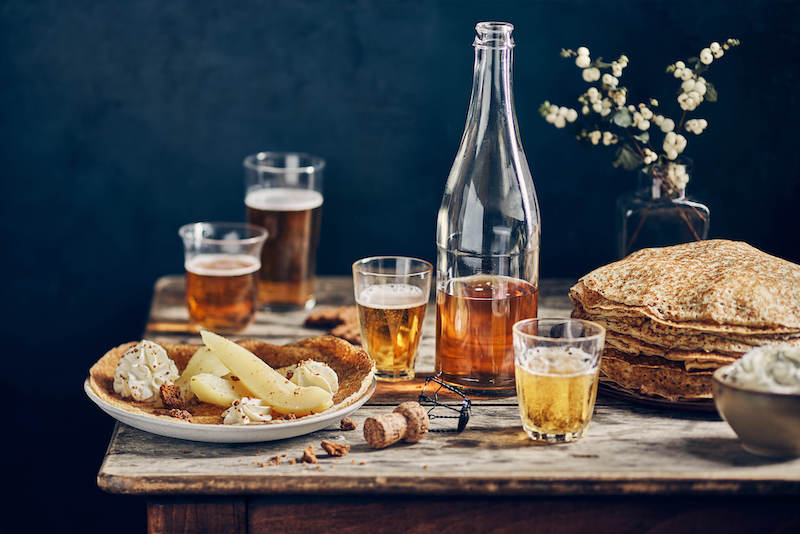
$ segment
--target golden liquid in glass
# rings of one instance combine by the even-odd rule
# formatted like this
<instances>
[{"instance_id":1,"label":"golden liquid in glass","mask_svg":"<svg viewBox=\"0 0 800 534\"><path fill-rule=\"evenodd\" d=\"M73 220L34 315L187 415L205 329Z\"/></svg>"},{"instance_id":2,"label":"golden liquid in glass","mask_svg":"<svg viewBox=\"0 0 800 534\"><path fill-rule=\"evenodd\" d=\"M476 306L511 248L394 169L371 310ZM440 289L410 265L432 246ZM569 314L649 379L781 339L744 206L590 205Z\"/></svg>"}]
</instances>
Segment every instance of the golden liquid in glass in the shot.
<instances>
[{"instance_id":1,"label":"golden liquid in glass","mask_svg":"<svg viewBox=\"0 0 800 534\"><path fill-rule=\"evenodd\" d=\"M186 300L191 324L220 332L234 332L244 329L253 321L256 309L257 277L259 266L258 259L248 255L202 254L193 258L186 263Z\"/></svg>"},{"instance_id":2,"label":"golden liquid in glass","mask_svg":"<svg viewBox=\"0 0 800 534\"><path fill-rule=\"evenodd\" d=\"M320 231L323 197L319 192L305 189L275 188L266 188L250 191L245 198L247 222L266 228L268 234L262 250L258 289L259 306L277 309L297 309L307 307L314 299L314 279L317 249Z\"/></svg>"},{"instance_id":3,"label":"golden liquid in glass","mask_svg":"<svg viewBox=\"0 0 800 534\"><path fill-rule=\"evenodd\" d=\"M385 380L403 380L413 378L415 362L427 303L427 296L417 287L405 284L384 284L370 286L363 290L356 300L364 347L376 364L376 377Z\"/></svg>"},{"instance_id":4,"label":"golden liquid in glass","mask_svg":"<svg viewBox=\"0 0 800 534\"><path fill-rule=\"evenodd\" d=\"M520 415L524 429L533 439L551 441L570 441L579 437L591 419L596 399L599 370L595 368L585 372L574 374L536 373L521 365L516 365L516 385Z\"/></svg>"}]
</instances>

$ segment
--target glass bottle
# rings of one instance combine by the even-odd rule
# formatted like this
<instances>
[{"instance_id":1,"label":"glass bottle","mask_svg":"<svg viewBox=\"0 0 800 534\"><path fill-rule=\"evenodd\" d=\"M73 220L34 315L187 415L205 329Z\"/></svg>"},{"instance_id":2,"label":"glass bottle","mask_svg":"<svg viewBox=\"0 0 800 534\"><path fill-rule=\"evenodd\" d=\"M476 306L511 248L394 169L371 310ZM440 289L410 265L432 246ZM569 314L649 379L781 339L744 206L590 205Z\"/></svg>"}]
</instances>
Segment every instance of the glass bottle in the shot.
<instances>
[{"instance_id":1,"label":"glass bottle","mask_svg":"<svg viewBox=\"0 0 800 534\"><path fill-rule=\"evenodd\" d=\"M667 246L706 239L708 235L710 219L709 207L686 196L685 186L692 172L691 160L685 158L671 162L654 164L647 169L639 172L639 185L635 192L625 194L619 197L617 203L617 250L619 258L623 258L632 252L644 248Z\"/></svg>"},{"instance_id":2,"label":"glass bottle","mask_svg":"<svg viewBox=\"0 0 800 534\"><path fill-rule=\"evenodd\" d=\"M448 178L437 222L436 370L446 382L457 385L470 394L486 396L514 395L515 385L512 325L519 320L537 316L538 294L538 259L540 235L540 214L530 171L520 140L512 97L513 25L500 22L481 22L476 25L474 74L471 97L465 128L456 157Z\"/></svg>"}]
</instances>

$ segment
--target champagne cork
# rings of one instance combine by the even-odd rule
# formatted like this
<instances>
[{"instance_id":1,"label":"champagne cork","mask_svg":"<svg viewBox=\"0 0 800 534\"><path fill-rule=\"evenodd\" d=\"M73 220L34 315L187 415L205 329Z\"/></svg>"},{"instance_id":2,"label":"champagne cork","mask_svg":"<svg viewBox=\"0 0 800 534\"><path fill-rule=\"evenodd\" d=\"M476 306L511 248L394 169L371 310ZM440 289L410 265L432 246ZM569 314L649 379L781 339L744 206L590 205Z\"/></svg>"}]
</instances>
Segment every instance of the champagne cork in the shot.
<instances>
[{"instance_id":1,"label":"champagne cork","mask_svg":"<svg viewBox=\"0 0 800 534\"><path fill-rule=\"evenodd\" d=\"M393 412L366 419L364 423L364 437L368 445L373 448L384 448L401 440L411 443L420 441L429 428L429 419L426 411L418 402L404 402L395 408Z\"/></svg>"}]
</instances>

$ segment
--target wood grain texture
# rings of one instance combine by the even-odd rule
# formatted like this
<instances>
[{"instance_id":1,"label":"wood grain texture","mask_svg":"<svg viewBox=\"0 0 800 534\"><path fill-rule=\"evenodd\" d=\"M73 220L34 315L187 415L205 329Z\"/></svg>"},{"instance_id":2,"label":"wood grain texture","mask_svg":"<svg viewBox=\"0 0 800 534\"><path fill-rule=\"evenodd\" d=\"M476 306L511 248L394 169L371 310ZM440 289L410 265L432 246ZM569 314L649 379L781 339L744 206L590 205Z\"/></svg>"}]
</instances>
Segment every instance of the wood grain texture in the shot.
<instances>
[{"instance_id":1,"label":"wood grain texture","mask_svg":"<svg viewBox=\"0 0 800 534\"><path fill-rule=\"evenodd\" d=\"M434 333L430 308L418 363L419 380L395 384L381 384L373 400L354 414L360 430L343 433L336 425L307 436L275 442L232 445L197 443L160 437L118 424L97 478L101 488L112 493L156 495L322 495L528 496L692 495L696 497L714 495L800 495L800 460L773 460L753 456L743 450L730 427L713 414L695 414L634 405L601 396L585 437L573 444L543 445L533 444L521 429L515 398L476 400L467 430L460 434L432 432L416 445L400 444L378 451L366 447L361 431L365 417L390 411L394 404L417 397L424 376L433 371ZM186 313L183 303L183 277L166 277L158 281L147 336L157 341L198 341L191 332L165 332L152 328L167 321L186 324ZM294 314L259 314L255 324L245 333L280 343L320 333L302 327L305 311ZM351 444L351 454L337 459L321 456L319 466L289 465L285 460L298 457L307 444L340 437ZM566 316L569 281L541 282L542 315ZM349 278L322 278L317 293L322 306L352 303L352 286ZM286 454L280 466L267 466L270 457Z\"/></svg>"},{"instance_id":2,"label":"wood grain texture","mask_svg":"<svg viewBox=\"0 0 800 534\"><path fill-rule=\"evenodd\" d=\"M360 430L365 418L389 411L389 406L365 406L354 414L360 431L344 432L334 426L307 436L258 444L227 445L195 443L163 438L119 424L100 472L99 485L113 493L155 494L320 493L387 493L513 495L646 494L800 494L800 460L780 461L758 458L744 451L726 423L703 416L666 417L657 410L631 406L615 401L601 402L584 438L572 444L541 445L531 442L521 429L516 406L475 405L467 430L460 434L432 432L417 444L399 444L379 451L368 448ZM321 457L319 466L288 465L262 466L272 456L298 457L308 442L318 446L321 439L345 439L351 446L351 454L342 458Z\"/></svg>"},{"instance_id":3,"label":"wood grain texture","mask_svg":"<svg viewBox=\"0 0 800 534\"><path fill-rule=\"evenodd\" d=\"M324 498L286 497L252 500L248 507L249 532L254 534L299 531L350 534L368 532L377 534L402 532L408 534L433 532L458 534L491 532L498 533L540 532L554 534L598 532L663 534L686 533L708 534L711 529L728 534L760 532L800 532L800 515L795 507L798 503L792 499L710 498L699 508L695 499L689 497L661 498L629 498L624 500L605 498L428 498L423 500L399 496L393 497Z\"/></svg>"},{"instance_id":4,"label":"wood grain texture","mask_svg":"<svg viewBox=\"0 0 800 534\"><path fill-rule=\"evenodd\" d=\"M149 501L147 508L148 534L244 534L248 533L247 512L247 507L244 499L238 500L208 500L188 501L172 500L167 502L163 501Z\"/></svg>"}]
</instances>

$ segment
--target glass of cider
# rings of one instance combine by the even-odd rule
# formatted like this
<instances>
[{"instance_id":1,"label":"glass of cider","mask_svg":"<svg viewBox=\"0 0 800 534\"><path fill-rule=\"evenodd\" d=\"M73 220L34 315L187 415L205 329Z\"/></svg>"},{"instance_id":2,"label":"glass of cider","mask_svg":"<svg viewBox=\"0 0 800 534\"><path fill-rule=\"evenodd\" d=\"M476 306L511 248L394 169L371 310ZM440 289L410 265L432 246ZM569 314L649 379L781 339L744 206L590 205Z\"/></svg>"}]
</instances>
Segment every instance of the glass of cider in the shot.
<instances>
[{"instance_id":1,"label":"glass of cider","mask_svg":"<svg viewBox=\"0 0 800 534\"><path fill-rule=\"evenodd\" d=\"M414 368L429 296L433 266L425 260L396 256L381 256L362 259L353 264L354 292L364 348L375 362L377 379L395 381L412 379L415 375Z\"/></svg>"},{"instance_id":2,"label":"glass of cider","mask_svg":"<svg viewBox=\"0 0 800 534\"><path fill-rule=\"evenodd\" d=\"M179 233L184 245L186 277L186 302L191 325L196 329L204 328L219 332L240 332L254 321L257 303L257 287L261 253L267 234L266 230L258 226L244 223L201 222L186 225L180 228Z\"/></svg>"},{"instance_id":3,"label":"glass of cider","mask_svg":"<svg viewBox=\"0 0 800 534\"><path fill-rule=\"evenodd\" d=\"M247 222L266 228L268 235L260 257L261 267L258 279L259 306L270 311L288 311L312 308L315 304L314 289L317 250L320 236L323 201L322 187L325 159L310 154L286 152L260 152L246 157L244 161L246 194L245 201Z\"/></svg>"},{"instance_id":4,"label":"glass of cider","mask_svg":"<svg viewBox=\"0 0 800 534\"><path fill-rule=\"evenodd\" d=\"M599 364L605 340L605 329L597 323L576 319L547 319L529 319L518 322L513 326L513 338L515 358L515 377L520 415L524 430L532 440L555 443L573 441L581 437L593 414L598 385Z\"/></svg>"}]
</instances>

